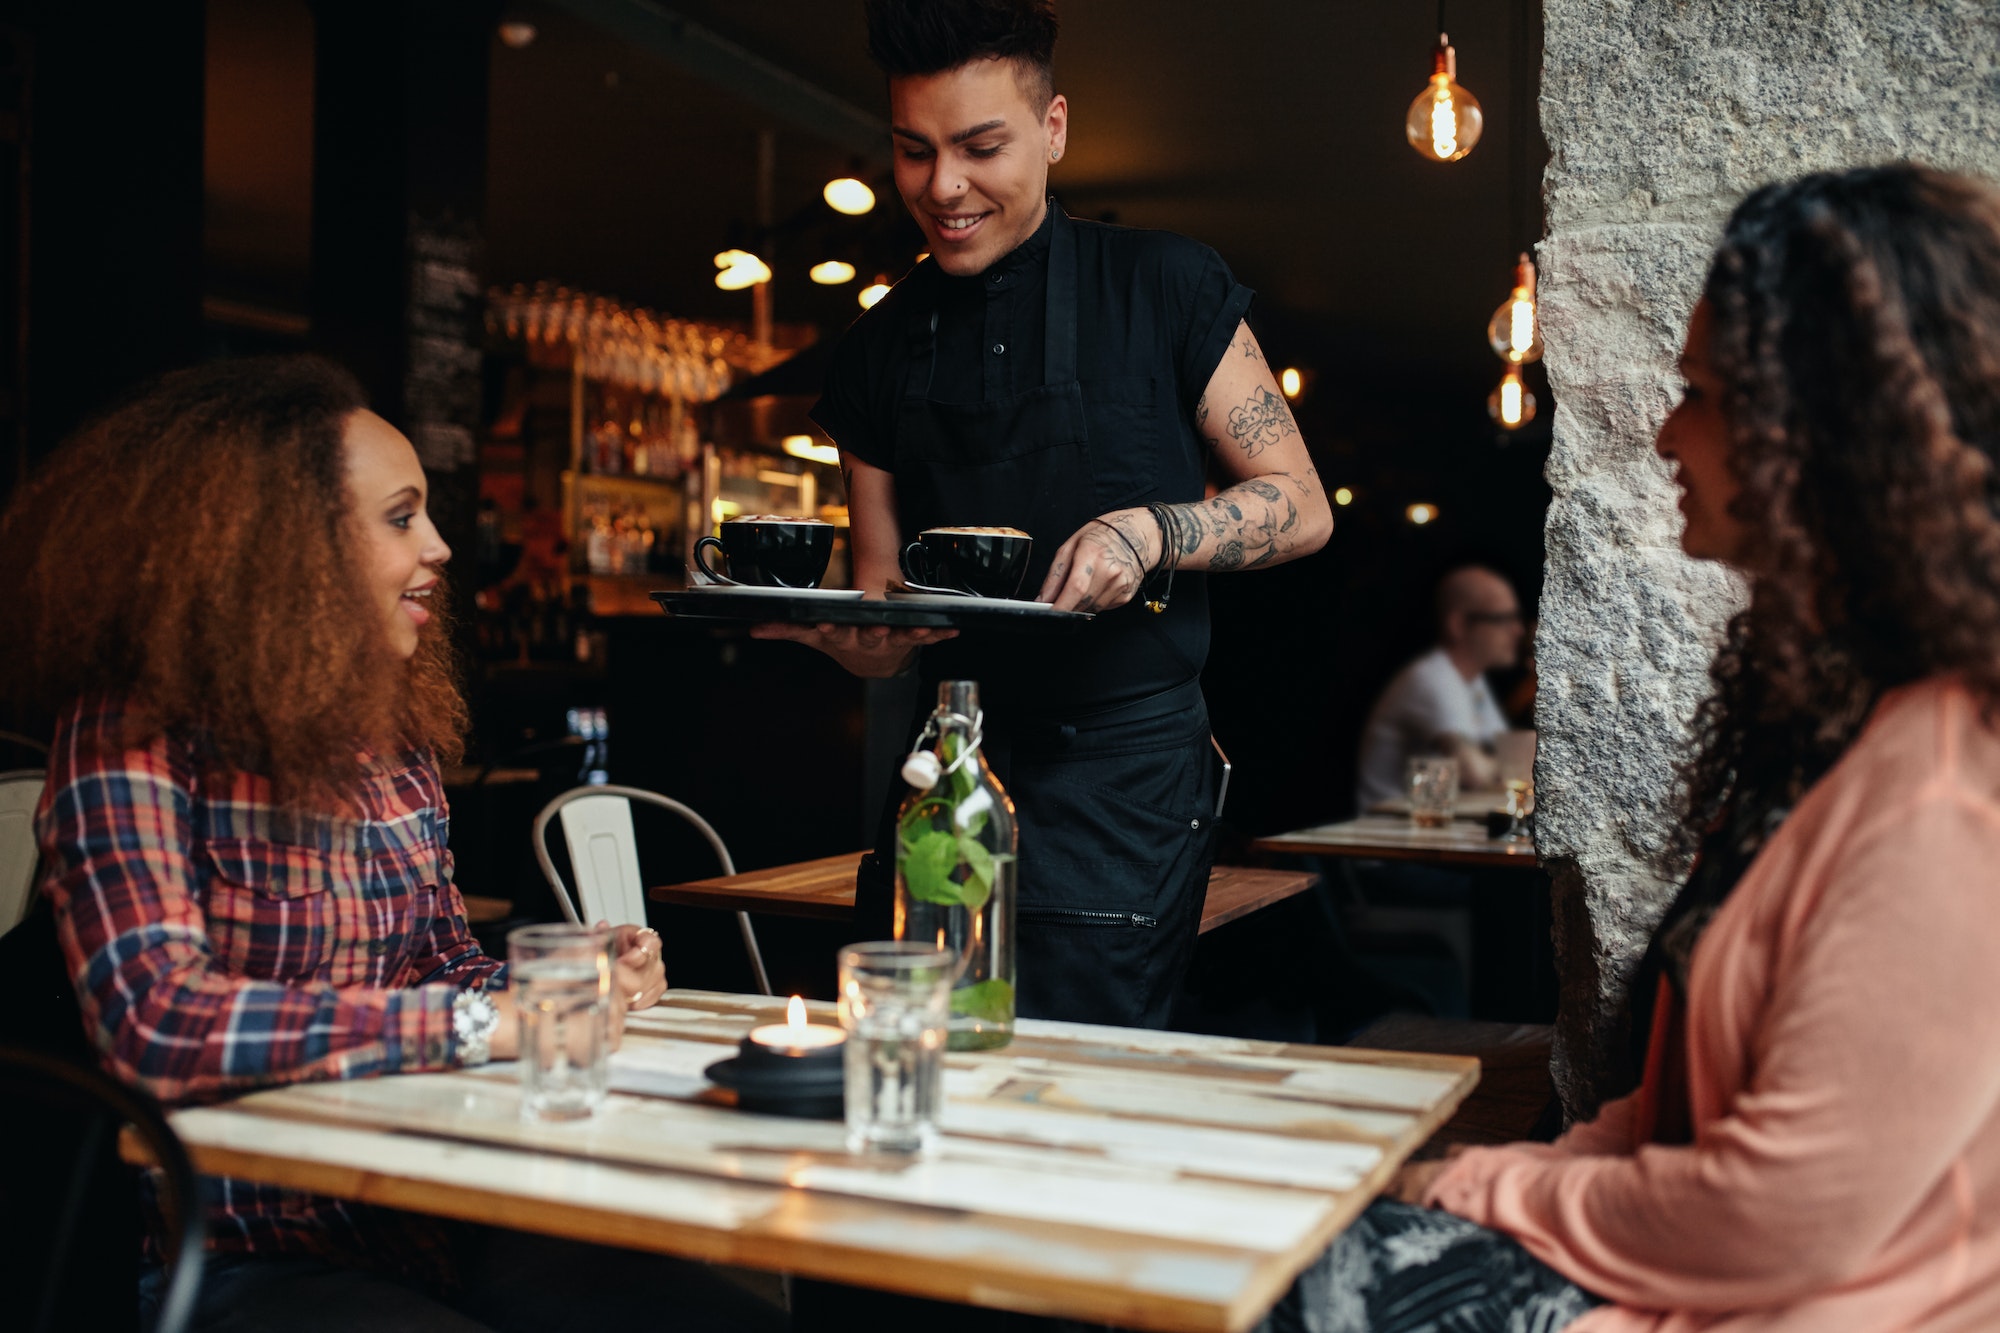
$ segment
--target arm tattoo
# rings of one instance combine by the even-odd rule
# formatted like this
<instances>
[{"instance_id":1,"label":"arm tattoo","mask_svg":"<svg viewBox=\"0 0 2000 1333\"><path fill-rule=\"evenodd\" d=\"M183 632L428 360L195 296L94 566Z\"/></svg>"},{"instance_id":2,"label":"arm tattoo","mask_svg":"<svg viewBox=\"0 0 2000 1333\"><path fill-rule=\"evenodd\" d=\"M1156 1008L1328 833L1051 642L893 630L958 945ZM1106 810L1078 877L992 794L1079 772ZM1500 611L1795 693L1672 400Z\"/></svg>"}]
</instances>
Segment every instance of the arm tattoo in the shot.
<instances>
[{"instance_id":1,"label":"arm tattoo","mask_svg":"<svg viewBox=\"0 0 2000 1333\"><path fill-rule=\"evenodd\" d=\"M1195 423L1198 428L1205 425L1210 411L1205 393L1197 402L1195 410Z\"/></svg>"},{"instance_id":2,"label":"arm tattoo","mask_svg":"<svg viewBox=\"0 0 2000 1333\"><path fill-rule=\"evenodd\" d=\"M1228 420L1229 433L1240 445L1247 456L1254 457L1268 447L1279 442L1288 434L1296 434L1296 428L1282 398L1260 385L1246 403L1231 409Z\"/></svg>"},{"instance_id":3,"label":"arm tattoo","mask_svg":"<svg viewBox=\"0 0 2000 1333\"><path fill-rule=\"evenodd\" d=\"M1290 557L1298 545L1302 519L1297 503L1280 483L1289 482L1308 493L1299 479L1289 474L1279 473L1249 479L1225 490L1209 501L1174 507L1180 519L1176 564L1186 564L1206 546L1211 548L1205 568L1217 572L1270 565Z\"/></svg>"}]
</instances>

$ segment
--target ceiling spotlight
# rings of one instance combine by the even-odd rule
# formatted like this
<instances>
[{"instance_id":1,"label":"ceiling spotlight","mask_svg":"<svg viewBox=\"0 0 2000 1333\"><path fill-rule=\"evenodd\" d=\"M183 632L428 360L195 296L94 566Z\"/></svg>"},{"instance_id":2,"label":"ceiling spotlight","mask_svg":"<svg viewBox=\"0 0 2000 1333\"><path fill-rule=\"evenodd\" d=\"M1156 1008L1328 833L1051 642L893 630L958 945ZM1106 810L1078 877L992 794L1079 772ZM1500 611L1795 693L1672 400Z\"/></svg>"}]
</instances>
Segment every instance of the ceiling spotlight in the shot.
<instances>
[{"instance_id":1,"label":"ceiling spotlight","mask_svg":"<svg viewBox=\"0 0 2000 1333\"><path fill-rule=\"evenodd\" d=\"M767 264L757 256L741 250L731 249L714 255L714 262L718 269L715 279L717 287L726 291L740 290L770 281L772 274Z\"/></svg>"},{"instance_id":2,"label":"ceiling spotlight","mask_svg":"<svg viewBox=\"0 0 2000 1333\"><path fill-rule=\"evenodd\" d=\"M815 265L810 270L809 276L813 282L823 285L840 285L850 281L856 276L856 270L852 264L836 260L828 260Z\"/></svg>"},{"instance_id":3,"label":"ceiling spotlight","mask_svg":"<svg viewBox=\"0 0 2000 1333\"><path fill-rule=\"evenodd\" d=\"M853 177L843 177L829 181L824 188L823 197L829 206L841 213L856 216L866 214L874 208L876 201L875 193L865 182Z\"/></svg>"}]
</instances>

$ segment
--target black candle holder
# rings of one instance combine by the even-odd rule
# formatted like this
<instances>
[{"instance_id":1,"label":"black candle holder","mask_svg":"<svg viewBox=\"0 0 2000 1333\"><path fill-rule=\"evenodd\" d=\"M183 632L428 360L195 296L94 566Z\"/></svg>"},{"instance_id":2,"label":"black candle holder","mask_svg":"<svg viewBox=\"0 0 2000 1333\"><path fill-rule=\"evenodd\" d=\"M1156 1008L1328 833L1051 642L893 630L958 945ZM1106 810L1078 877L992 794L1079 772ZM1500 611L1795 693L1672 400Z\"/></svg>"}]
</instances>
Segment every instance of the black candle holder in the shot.
<instances>
[{"instance_id":1,"label":"black candle holder","mask_svg":"<svg viewBox=\"0 0 2000 1333\"><path fill-rule=\"evenodd\" d=\"M747 1036L740 1041L738 1055L708 1066L705 1072L710 1081L736 1092L739 1109L765 1114L837 1120L844 1118L844 1042L814 1047L783 1047L754 1042Z\"/></svg>"}]
</instances>

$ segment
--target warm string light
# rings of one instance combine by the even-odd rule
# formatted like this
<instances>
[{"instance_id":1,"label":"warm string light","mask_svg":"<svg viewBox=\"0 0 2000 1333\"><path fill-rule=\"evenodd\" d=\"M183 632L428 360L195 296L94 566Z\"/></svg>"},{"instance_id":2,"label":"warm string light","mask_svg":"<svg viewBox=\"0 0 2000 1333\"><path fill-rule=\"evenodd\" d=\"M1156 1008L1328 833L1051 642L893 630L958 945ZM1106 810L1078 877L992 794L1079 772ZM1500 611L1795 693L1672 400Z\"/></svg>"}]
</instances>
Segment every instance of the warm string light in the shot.
<instances>
[{"instance_id":1,"label":"warm string light","mask_svg":"<svg viewBox=\"0 0 2000 1333\"><path fill-rule=\"evenodd\" d=\"M1350 488L1344 486L1335 489L1332 495L1333 502L1337 506L1345 507L1353 503L1354 493Z\"/></svg>"},{"instance_id":2,"label":"warm string light","mask_svg":"<svg viewBox=\"0 0 2000 1333\"><path fill-rule=\"evenodd\" d=\"M787 455L822 464L837 466L839 462L839 452L835 445L818 443L813 436L805 434L785 436L781 442L781 448Z\"/></svg>"},{"instance_id":3,"label":"warm string light","mask_svg":"<svg viewBox=\"0 0 2000 1333\"><path fill-rule=\"evenodd\" d=\"M852 216L859 216L869 212L875 207L876 197L874 192L865 182L853 177L843 177L829 181L823 189L823 197L828 205L837 211Z\"/></svg>"},{"instance_id":4,"label":"warm string light","mask_svg":"<svg viewBox=\"0 0 2000 1333\"><path fill-rule=\"evenodd\" d=\"M837 260L828 260L814 265L809 271L809 276L814 283L822 285L840 285L853 280L856 275L856 270L852 264Z\"/></svg>"},{"instance_id":5,"label":"warm string light","mask_svg":"<svg viewBox=\"0 0 2000 1333\"><path fill-rule=\"evenodd\" d=\"M1536 267L1524 252L1517 261L1514 284L1509 296L1495 311L1488 325L1489 344L1499 357L1510 365L1519 365L1540 359L1544 351L1538 315Z\"/></svg>"},{"instance_id":6,"label":"warm string light","mask_svg":"<svg viewBox=\"0 0 2000 1333\"><path fill-rule=\"evenodd\" d=\"M1437 506L1427 503L1416 503L1407 507L1405 511L1406 520L1413 525L1424 526L1436 520L1440 516Z\"/></svg>"},{"instance_id":7,"label":"warm string light","mask_svg":"<svg viewBox=\"0 0 2000 1333\"><path fill-rule=\"evenodd\" d=\"M857 298L862 309L866 311L888 294L890 288L886 275L878 274L875 282L859 291Z\"/></svg>"},{"instance_id":8,"label":"warm string light","mask_svg":"<svg viewBox=\"0 0 2000 1333\"><path fill-rule=\"evenodd\" d=\"M726 291L741 290L767 282L771 279L772 274L768 264L756 255L737 249L729 249L714 255L714 262L718 269L715 279L717 287Z\"/></svg>"},{"instance_id":9,"label":"warm string light","mask_svg":"<svg viewBox=\"0 0 2000 1333\"><path fill-rule=\"evenodd\" d=\"M1456 55L1447 34L1441 30L1433 57L1433 72L1428 85L1412 102L1406 115L1406 135L1413 149L1435 161L1446 162L1460 160L1476 146L1483 130L1483 113L1476 98L1457 83Z\"/></svg>"},{"instance_id":10,"label":"warm string light","mask_svg":"<svg viewBox=\"0 0 2000 1333\"><path fill-rule=\"evenodd\" d=\"M1280 374L1280 385L1283 395L1289 399L1298 399L1305 383L1301 371L1292 367L1285 367Z\"/></svg>"}]
</instances>

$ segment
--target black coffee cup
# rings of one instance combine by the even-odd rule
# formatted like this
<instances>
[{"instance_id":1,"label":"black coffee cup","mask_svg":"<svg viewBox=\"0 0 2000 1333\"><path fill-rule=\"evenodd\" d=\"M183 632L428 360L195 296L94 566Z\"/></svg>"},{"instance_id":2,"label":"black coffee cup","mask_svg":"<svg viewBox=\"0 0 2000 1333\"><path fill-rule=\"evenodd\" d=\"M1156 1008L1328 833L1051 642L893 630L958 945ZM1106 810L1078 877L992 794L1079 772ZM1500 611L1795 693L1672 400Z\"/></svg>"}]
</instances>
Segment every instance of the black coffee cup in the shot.
<instances>
[{"instance_id":1,"label":"black coffee cup","mask_svg":"<svg viewBox=\"0 0 2000 1333\"><path fill-rule=\"evenodd\" d=\"M727 520L720 525L720 537L704 536L695 543L694 560L704 574L718 583L799 589L816 589L825 575L834 545L835 527L821 520L787 516L753 515ZM727 574L718 571L709 564L709 550L718 548L726 558Z\"/></svg>"},{"instance_id":2,"label":"black coffee cup","mask_svg":"<svg viewBox=\"0 0 2000 1333\"><path fill-rule=\"evenodd\" d=\"M1015 599L1028 569L1033 542L1027 533L1011 528L966 526L927 529L905 548L901 563L906 582L914 591L972 595L1000 599Z\"/></svg>"}]
</instances>

